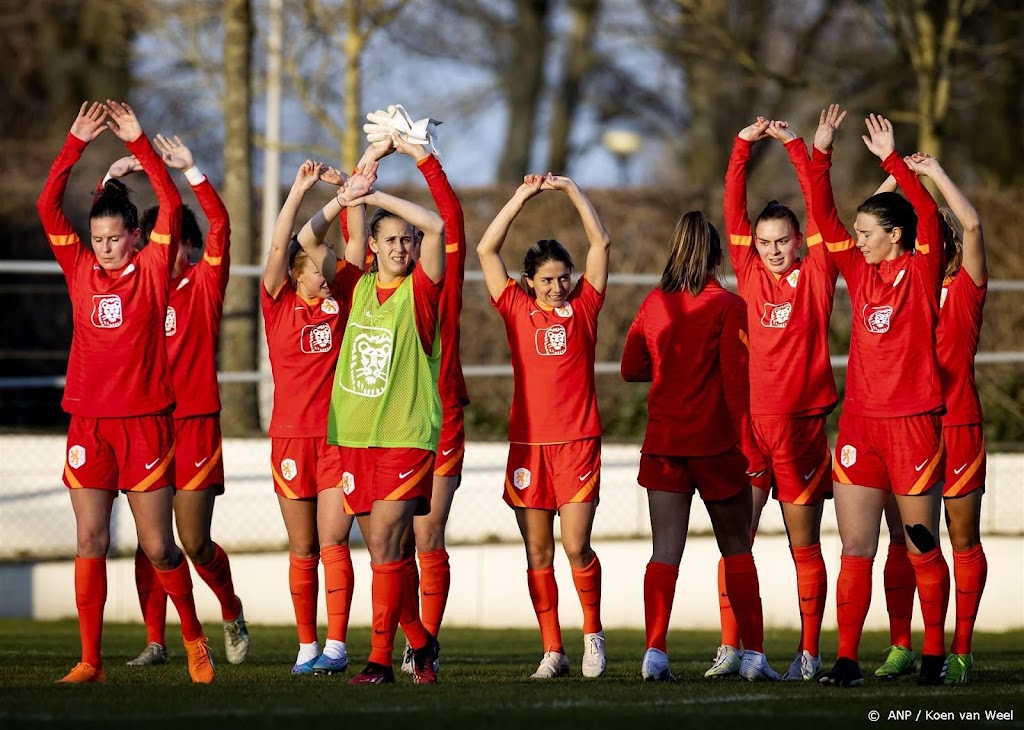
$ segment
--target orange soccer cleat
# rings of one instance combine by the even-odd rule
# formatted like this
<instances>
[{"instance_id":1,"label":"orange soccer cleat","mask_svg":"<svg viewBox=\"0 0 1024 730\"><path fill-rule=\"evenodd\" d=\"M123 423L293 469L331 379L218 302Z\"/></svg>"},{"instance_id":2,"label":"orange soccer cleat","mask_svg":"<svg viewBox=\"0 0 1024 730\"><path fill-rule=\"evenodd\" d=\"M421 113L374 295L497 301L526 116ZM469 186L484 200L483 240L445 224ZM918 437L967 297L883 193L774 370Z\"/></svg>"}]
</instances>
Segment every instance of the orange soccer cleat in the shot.
<instances>
[{"instance_id":1,"label":"orange soccer cleat","mask_svg":"<svg viewBox=\"0 0 1024 730\"><path fill-rule=\"evenodd\" d=\"M206 637L201 637L195 640L184 642L188 665L189 673L194 683L212 683L214 676L214 665Z\"/></svg>"},{"instance_id":2,"label":"orange soccer cleat","mask_svg":"<svg viewBox=\"0 0 1024 730\"><path fill-rule=\"evenodd\" d=\"M87 683L102 683L106 681L105 671L101 668L94 667L90 664L83 662L79 662L66 676L56 682L61 683L82 684Z\"/></svg>"}]
</instances>

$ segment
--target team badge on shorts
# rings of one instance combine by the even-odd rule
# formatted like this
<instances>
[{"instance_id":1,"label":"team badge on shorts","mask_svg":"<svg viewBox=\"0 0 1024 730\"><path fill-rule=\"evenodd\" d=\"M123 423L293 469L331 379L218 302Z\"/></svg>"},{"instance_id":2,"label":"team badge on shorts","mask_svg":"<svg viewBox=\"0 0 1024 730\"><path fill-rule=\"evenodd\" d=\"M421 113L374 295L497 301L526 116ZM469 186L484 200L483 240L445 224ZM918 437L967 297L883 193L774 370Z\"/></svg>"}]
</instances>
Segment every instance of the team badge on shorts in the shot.
<instances>
[{"instance_id":1,"label":"team badge on shorts","mask_svg":"<svg viewBox=\"0 0 1024 730\"><path fill-rule=\"evenodd\" d=\"M123 322L123 312L121 298L117 295L93 295L93 307L91 315L91 323L98 328L119 328Z\"/></svg>"},{"instance_id":2,"label":"team badge on shorts","mask_svg":"<svg viewBox=\"0 0 1024 730\"><path fill-rule=\"evenodd\" d=\"M301 352L308 354L315 354L329 352L332 348L332 333L330 325L326 323L322 323L315 325L308 325L303 328L300 343Z\"/></svg>"},{"instance_id":3,"label":"team badge on shorts","mask_svg":"<svg viewBox=\"0 0 1024 730\"><path fill-rule=\"evenodd\" d=\"M513 486L518 490L522 490L528 488L531 483L531 473L528 469L520 467L516 469L513 474Z\"/></svg>"},{"instance_id":4,"label":"team badge on shorts","mask_svg":"<svg viewBox=\"0 0 1024 730\"><path fill-rule=\"evenodd\" d=\"M295 460L289 458L283 460L280 465L281 469L281 476L288 481L292 481L297 475L297 468Z\"/></svg>"},{"instance_id":5,"label":"team badge on shorts","mask_svg":"<svg viewBox=\"0 0 1024 730\"><path fill-rule=\"evenodd\" d=\"M321 311L327 314L333 315L338 313L340 309L336 301L332 296L322 300Z\"/></svg>"},{"instance_id":6,"label":"team badge on shorts","mask_svg":"<svg viewBox=\"0 0 1024 730\"><path fill-rule=\"evenodd\" d=\"M864 324L868 331L874 333L886 333L890 328L891 317L894 309L890 306L873 307L867 303L862 310Z\"/></svg>"},{"instance_id":7,"label":"team badge on shorts","mask_svg":"<svg viewBox=\"0 0 1024 730\"><path fill-rule=\"evenodd\" d=\"M857 451L855 447L851 445L844 445L840 452L840 463L845 467L849 467L855 464L857 460Z\"/></svg>"},{"instance_id":8,"label":"team badge on shorts","mask_svg":"<svg viewBox=\"0 0 1024 730\"><path fill-rule=\"evenodd\" d=\"M549 328L541 328L536 331L536 346L538 354L545 356L561 356L566 354L567 350L567 334L565 328L561 325L555 325Z\"/></svg>"},{"instance_id":9,"label":"team badge on shorts","mask_svg":"<svg viewBox=\"0 0 1024 730\"><path fill-rule=\"evenodd\" d=\"M766 327L771 328L786 328L792 309L792 304L788 302L781 304L777 304L766 302L764 304L764 314L761 319L761 324Z\"/></svg>"},{"instance_id":10,"label":"team badge on shorts","mask_svg":"<svg viewBox=\"0 0 1024 730\"><path fill-rule=\"evenodd\" d=\"M84 465L86 461L86 452L84 447L80 445L74 445L68 449L67 463L73 468L76 469Z\"/></svg>"},{"instance_id":11,"label":"team badge on shorts","mask_svg":"<svg viewBox=\"0 0 1024 730\"><path fill-rule=\"evenodd\" d=\"M573 314L573 309L571 303L567 303L561 307L557 307L553 310L557 316L564 318L570 318Z\"/></svg>"},{"instance_id":12,"label":"team badge on shorts","mask_svg":"<svg viewBox=\"0 0 1024 730\"><path fill-rule=\"evenodd\" d=\"M352 473L345 471L342 476L341 483L342 490L345 495L350 495L355 489L354 475Z\"/></svg>"},{"instance_id":13,"label":"team badge on shorts","mask_svg":"<svg viewBox=\"0 0 1024 730\"><path fill-rule=\"evenodd\" d=\"M173 307L168 306L166 311L164 324L165 336L172 336L176 334L176 312Z\"/></svg>"}]
</instances>

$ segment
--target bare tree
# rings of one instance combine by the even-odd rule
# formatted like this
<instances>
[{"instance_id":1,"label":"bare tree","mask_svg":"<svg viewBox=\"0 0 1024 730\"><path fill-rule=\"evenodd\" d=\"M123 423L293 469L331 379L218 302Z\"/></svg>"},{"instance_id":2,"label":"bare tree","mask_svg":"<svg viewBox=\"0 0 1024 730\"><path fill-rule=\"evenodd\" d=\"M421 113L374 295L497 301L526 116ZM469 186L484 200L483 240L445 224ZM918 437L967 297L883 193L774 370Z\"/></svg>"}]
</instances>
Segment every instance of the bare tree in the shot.
<instances>
[{"instance_id":1,"label":"bare tree","mask_svg":"<svg viewBox=\"0 0 1024 730\"><path fill-rule=\"evenodd\" d=\"M564 66L561 77L553 89L551 118L548 133L549 145L547 170L563 172L567 170L570 156L569 141L574 119L582 98L584 82L597 64L593 48L601 5L600 0L569 0L570 22Z\"/></svg>"}]
</instances>

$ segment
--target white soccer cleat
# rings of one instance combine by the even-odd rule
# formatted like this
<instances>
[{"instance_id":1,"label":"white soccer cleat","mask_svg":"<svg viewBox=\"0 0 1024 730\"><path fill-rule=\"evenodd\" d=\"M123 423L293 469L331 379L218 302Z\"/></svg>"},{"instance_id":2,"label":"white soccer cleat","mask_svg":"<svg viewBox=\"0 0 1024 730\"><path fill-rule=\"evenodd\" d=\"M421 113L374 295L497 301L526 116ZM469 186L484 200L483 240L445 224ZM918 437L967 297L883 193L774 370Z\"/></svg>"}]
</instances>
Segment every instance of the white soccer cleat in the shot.
<instances>
[{"instance_id":1,"label":"white soccer cleat","mask_svg":"<svg viewBox=\"0 0 1024 730\"><path fill-rule=\"evenodd\" d=\"M648 682L663 681L674 682L676 678L672 674L669 668L669 661L666 653L655 648L650 648L645 651L642 663L641 671L643 679Z\"/></svg>"},{"instance_id":2,"label":"white soccer cleat","mask_svg":"<svg viewBox=\"0 0 1024 730\"><path fill-rule=\"evenodd\" d=\"M822 673L820 656L812 656L808 651L804 650L797 653L790 667L781 678L781 681L812 681L820 677Z\"/></svg>"},{"instance_id":3,"label":"white soccer cleat","mask_svg":"<svg viewBox=\"0 0 1024 730\"><path fill-rule=\"evenodd\" d=\"M744 651L739 670L739 675L750 682L767 681L777 681L781 678L769 665L767 659L763 653L747 650Z\"/></svg>"},{"instance_id":4,"label":"white soccer cleat","mask_svg":"<svg viewBox=\"0 0 1024 730\"><path fill-rule=\"evenodd\" d=\"M534 679L551 679L559 677L567 676L569 672L569 662L567 657L563 652L545 652L537 670L530 677Z\"/></svg>"},{"instance_id":5,"label":"white soccer cleat","mask_svg":"<svg viewBox=\"0 0 1024 730\"><path fill-rule=\"evenodd\" d=\"M744 652L734 647L726 645L721 645L718 649L717 654L712 666L704 674L704 678L719 678L736 675L739 671Z\"/></svg>"},{"instance_id":6,"label":"white soccer cleat","mask_svg":"<svg viewBox=\"0 0 1024 730\"><path fill-rule=\"evenodd\" d=\"M234 620L224 622L225 650L227 661L231 664L241 664L247 657L250 648L251 640L243 614L240 609L238 616Z\"/></svg>"},{"instance_id":7,"label":"white soccer cleat","mask_svg":"<svg viewBox=\"0 0 1024 730\"><path fill-rule=\"evenodd\" d=\"M127 662L127 666L148 666L161 664L165 664L169 662L169 656L165 647L159 643L151 642L136 658Z\"/></svg>"},{"instance_id":8,"label":"white soccer cleat","mask_svg":"<svg viewBox=\"0 0 1024 730\"><path fill-rule=\"evenodd\" d=\"M412 674L415 667L413 648L406 642L401 665L401 671L408 674Z\"/></svg>"},{"instance_id":9,"label":"white soccer cleat","mask_svg":"<svg viewBox=\"0 0 1024 730\"><path fill-rule=\"evenodd\" d=\"M606 666L605 636L603 630L595 633L588 633L584 635L584 654L582 660L582 673L584 677L591 678L599 677L604 673Z\"/></svg>"}]
</instances>

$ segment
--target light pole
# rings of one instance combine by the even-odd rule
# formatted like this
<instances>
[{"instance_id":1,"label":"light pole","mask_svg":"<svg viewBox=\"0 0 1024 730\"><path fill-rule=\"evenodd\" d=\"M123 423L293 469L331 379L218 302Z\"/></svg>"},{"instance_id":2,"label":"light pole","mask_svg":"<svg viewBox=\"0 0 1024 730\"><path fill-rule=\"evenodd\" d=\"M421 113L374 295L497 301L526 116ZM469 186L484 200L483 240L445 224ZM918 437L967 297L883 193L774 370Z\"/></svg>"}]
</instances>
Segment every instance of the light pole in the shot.
<instances>
[{"instance_id":1,"label":"light pole","mask_svg":"<svg viewBox=\"0 0 1024 730\"><path fill-rule=\"evenodd\" d=\"M620 185L625 186L629 184L629 177L628 164L630 159L640 148L642 144L642 137L636 132L628 129L618 128L613 128L605 131L602 137L602 144L616 159L619 171Z\"/></svg>"}]
</instances>

